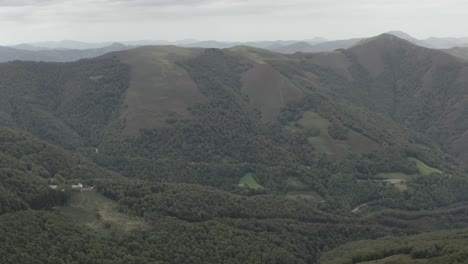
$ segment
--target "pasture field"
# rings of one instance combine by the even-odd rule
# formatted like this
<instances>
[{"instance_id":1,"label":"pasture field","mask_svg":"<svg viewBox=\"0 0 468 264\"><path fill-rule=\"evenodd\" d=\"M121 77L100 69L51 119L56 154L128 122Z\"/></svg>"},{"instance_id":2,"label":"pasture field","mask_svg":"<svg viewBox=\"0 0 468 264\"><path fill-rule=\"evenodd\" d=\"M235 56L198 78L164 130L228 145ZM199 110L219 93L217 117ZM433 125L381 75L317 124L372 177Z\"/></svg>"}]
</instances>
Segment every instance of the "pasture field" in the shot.
<instances>
[{"instance_id":1,"label":"pasture field","mask_svg":"<svg viewBox=\"0 0 468 264\"><path fill-rule=\"evenodd\" d=\"M410 157L407 159L415 163L419 170L422 175L437 174L439 174L443 172L435 168L433 168L429 166L423 162L413 157Z\"/></svg>"},{"instance_id":2,"label":"pasture field","mask_svg":"<svg viewBox=\"0 0 468 264\"><path fill-rule=\"evenodd\" d=\"M330 159L339 159L344 157L350 153L367 153L379 148L379 145L375 142L361 134L350 129L347 134L347 139L343 140L338 140L331 137L329 133L329 128L332 123L328 120L324 118L317 113L310 111L306 111L301 119L297 123L302 127L308 129L317 129L321 132L316 136L310 137L308 140L315 148L319 152L325 153Z\"/></svg>"},{"instance_id":3,"label":"pasture field","mask_svg":"<svg viewBox=\"0 0 468 264\"><path fill-rule=\"evenodd\" d=\"M245 175L240 179L240 185L247 187L251 189L264 189L262 188L264 187L257 183L253 176L253 174L249 173Z\"/></svg>"},{"instance_id":4,"label":"pasture field","mask_svg":"<svg viewBox=\"0 0 468 264\"><path fill-rule=\"evenodd\" d=\"M118 204L114 201L106 197L94 190L85 190L81 191L77 191L73 192L67 205L59 208L59 211L73 222L77 224L85 225L95 229L104 229L112 226L116 227L120 230L129 231L138 228L143 228L145 225L142 219L138 217L132 217L118 211Z\"/></svg>"},{"instance_id":5,"label":"pasture field","mask_svg":"<svg viewBox=\"0 0 468 264\"><path fill-rule=\"evenodd\" d=\"M389 173L380 173L376 174L377 177L383 179L383 180L391 183L397 188L401 191L403 191L407 189L406 181L407 181L412 177L416 175L411 175L400 172L391 172ZM421 175L438 174L442 173L443 172L435 168L433 168L429 166L423 162L413 157L408 157L407 159L412 162L414 162L418 169Z\"/></svg>"},{"instance_id":6,"label":"pasture field","mask_svg":"<svg viewBox=\"0 0 468 264\"><path fill-rule=\"evenodd\" d=\"M383 179L393 179L406 180L410 179L411 175L409 175L404 173L398 172L392 172L390 173L378 173L376 176Z\"/></svg>"}]
</instances>

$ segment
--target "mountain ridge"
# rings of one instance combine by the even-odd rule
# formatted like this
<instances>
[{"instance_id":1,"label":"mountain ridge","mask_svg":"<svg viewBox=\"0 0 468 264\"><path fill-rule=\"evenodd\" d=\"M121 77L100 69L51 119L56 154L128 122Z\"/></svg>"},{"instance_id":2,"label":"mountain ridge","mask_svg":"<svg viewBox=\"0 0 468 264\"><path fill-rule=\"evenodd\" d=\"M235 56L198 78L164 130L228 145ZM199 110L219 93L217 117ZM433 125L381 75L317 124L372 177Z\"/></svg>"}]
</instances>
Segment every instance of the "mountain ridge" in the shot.
<instances>
[{"instance_id":1,"label":"mountain ridge","mask_svg":"<svg viewBox=\"0 0 468 264\"><path fill-rule=\"evenodd\" d=\"M110 52L119 51L133 48L119 43L111 43L109 46L98 48L78 50L70 50L72 49L64 50L55 49L37 50L23 50L14 48L6 47L0 47L0 62L6 62L18 60L27 61L61 62L67 62L76 61L81 59L92 58L100 56Z\"/></svg>"}]
</instances>

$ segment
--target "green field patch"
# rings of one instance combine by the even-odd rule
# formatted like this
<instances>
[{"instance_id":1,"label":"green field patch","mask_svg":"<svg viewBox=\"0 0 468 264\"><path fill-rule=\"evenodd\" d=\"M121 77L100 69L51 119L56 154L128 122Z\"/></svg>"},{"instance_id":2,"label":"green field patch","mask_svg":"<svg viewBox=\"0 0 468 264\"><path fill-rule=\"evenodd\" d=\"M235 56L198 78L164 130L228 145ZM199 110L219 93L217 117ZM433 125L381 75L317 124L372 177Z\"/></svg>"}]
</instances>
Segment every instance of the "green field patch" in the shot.
<instances>
[{"instance_id":1,"label":"green field patch","mask_svg":"<svg viewBox=\"0 0 468 264\"><path fill-rule=\"evenodd\" d=\"M297 131L298 127L310 131L311 136L308 139L309 142L318 152L326 154L331 159L341 159L349 153L367 153L378 148L378 144L359 133L352 130L349 130L347 134L347 139L343 140L338 140L331 137L329 133L329 128L332 123L328 120L317 113L310 111L305 111L301 119L297 121L296 125L292 124L290 130Z\"/></svg>"},{"instance_id":2,"label":"green field patch","mask_svg":"<svg viewBox=\"0 0 468 264\"><path fill-rule=\"evenodd\" d=\"M429 166L423 162L413 157L409 157L408 160L414 162L422 175L436 174L440 174L443 172L435 168Z\"/></svg>"},{"instance_id":3,"label":"green field patch","mask_svg":"<svg viewBox=\"0 0 468 264\"><path fill-rule=\"evenodd\" d=\"M258 189L264 189L262 188L264 187L257 183L253 176L253 174L249 173L245 175L240 179L239 186L244 187L248 187L248 188L257 190Z\"/></svg>"},{"instance_id":4,"label":"green field patch","mask_svg":"<svg viewBox=\"0 0 468 264\"><path fill-rule=\"evenodd\" d=\"M306 128L313 128L320 129L320 131L328 131L328 128L330 124L330 122L326 119L322 117L318 114L314 112L309 111L305 111L307 112L304 112L303 117L297 122L301 125Z\"/></svg>"},{"instance_id":5,"label":"green field patch","mask_svg":"<svg viewBox=\"0 0 468 264\"><path fill-rule=\"evenodd\" d=\"M401 172L391 172L387 173L379 173L375 175L378 179L373 181L384 182L389 183L396 187L398 190L403 191L407 190L407 186L406 181L408 181L413 175L406 174Z\"/></svg>"},{"instance_id":6,"label":"green field patch","mask_svg":"<svg viewBox=\"0 0 468 264\"><path fill-rule=\"evenodd\" d=\"M303 116L298 122L298 124L306 129L313 130L317 130L321 132L317 134L319 135L309 137L308 140L315 148L319 152L324 153L328 156L332 158L337 158L337 156L340 156L339 153L344 153L345 149L345 145L341 143L341 144L332 138L331 137L328 132L328 128L331 124L328 120L322 117L318 114L310 111L303 112Z\"/></svg>"},{"instance_id":7,"label":"green field patch","mask_svg":"<svg viewBox=\"0 0 468 264\"><path fill-rule=\"evenodd\" d=\"M71 196L66 206L64 206L57 209L72 222L85 225L95 229L106 229L110 227L116 227L120 230L125 231L129 231L138 228L144 228L145 225L142 219L138 217L132 217L126 214L119 212L117 203L94 190L89 190L85 191L74 191Z\"/></svg>"},{"instance_id":8,"label":"green field patch","mask_svg":"<svg viewBox=\"0 0 468 264\"><path fill-rule=\"evenodd\" d=\"M407 182L402 181L401 182L395 183L392 184L400 191L404 191L408 189L408 187L406 183Z\"/></svg>"},{"instance_id":9,"label":"green field patch","mask_svg":"<svg viewBox=\"0 0 468 264\"><path fill-rule=\"evenodd\" d=\"M376 177L383 179L394 179L409 180L411 176L407 174L399 172L392 172L388 173L380 173L376 174Z\"/></svg>"}]
</instances>

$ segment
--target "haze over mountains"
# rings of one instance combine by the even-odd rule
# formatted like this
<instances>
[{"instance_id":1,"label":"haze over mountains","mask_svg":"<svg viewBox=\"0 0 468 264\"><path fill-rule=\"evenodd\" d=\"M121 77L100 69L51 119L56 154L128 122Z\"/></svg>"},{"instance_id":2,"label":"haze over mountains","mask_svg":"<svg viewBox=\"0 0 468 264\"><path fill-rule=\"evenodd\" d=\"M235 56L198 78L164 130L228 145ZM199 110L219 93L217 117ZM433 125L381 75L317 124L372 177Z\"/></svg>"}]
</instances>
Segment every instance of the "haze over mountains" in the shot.
<instances>
[{"instance_id":1,"label":"haze over mountains","mask_svg":"<svg viewBox=\"0 0 468 264\"><path fill-rule=\"evenodd\" d=\"M127 46L117 43L115 43L108 46L100 48L82 49L48 49L36 48L32 46L26 46L26 49L13 48L5 47L0 47L0 62L5 62L18 60L23 61L34 61L57 62L65 62L76 61L82 59L97 57L103 55L107 53L116 51L120 51L132 48L131 46Z\"/></svg>"},{"instance_id":2,"label":"haze over mountains","mask_svg":"<svg viewBox=\"0 0 468 264\"><path fill-rule=\"evenodd\" d=\"M340 49L346 49L351 47L366 38L360 38L341 40L335 40L329 41L322 38L315 38L307 40L301 41L288 40L248 42L231 42L209 41L184 40L178 41L149 40L118 42L89 43L69 40L54 42L40 42L20 44L8 47L0 47L0 62L19 60L63 62L75 61L80 59L96 57L104 54L110 52L123 50L141 46L161 45L173 45L182 47L215 48L221 49L230 48L237 46L247 46L265 49L285 54L293 54L297 52L311 53L322 52L328 52ZM403 32L397 31L393 31L389 33L423 47L439 49L444 49L448 52L456 56L466 57L463 47L468 46L468 38L437 38L433 37L422 40L418 40Z\"/></svg>"},{"instance_id":3,"label":"haze over mountains","mask_svg":"<svg viewBox=\"0 0 468 264\"><path fill-rule=\"evenodd\" d=\"M5 263L222 263L278 263L295 264L318 263L427 263L465 263L468 201L468 66L463 48L437 49L428 47L434 40L418 40L398 31L367 38L317 43L301 42L279 42L233 43L205 42L147 46L147 41L99 47L69 42L63 45L40 43L42 50L29 44L0 50L5 62L0 64L0 235L7 246L0 245L0 262ZM438 41L438 47L447 48L449 41ZM38 62L47 60L66 63Z\"/></svg>"}]
</instances>

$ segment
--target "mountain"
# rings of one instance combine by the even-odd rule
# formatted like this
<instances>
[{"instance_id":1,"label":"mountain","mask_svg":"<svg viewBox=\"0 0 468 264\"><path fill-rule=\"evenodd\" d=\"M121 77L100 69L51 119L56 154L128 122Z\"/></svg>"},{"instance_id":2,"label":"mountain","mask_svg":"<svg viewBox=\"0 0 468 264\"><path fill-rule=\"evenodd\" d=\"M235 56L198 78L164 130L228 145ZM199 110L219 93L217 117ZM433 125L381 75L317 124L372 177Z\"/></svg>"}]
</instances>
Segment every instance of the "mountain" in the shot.
<instances>
[{"instance_id":1,"label":"mountain","mask_svg":"<svg viewBox=\"0 0 468 264\"><path fill-rule=\"evenodd\" d=\"M466 59L468 60L468 47L457 47L453 48L444 50L446 52L450 54L461 58Z\"/></svg>"},{"instance_id":2,"label":"mountain","mask_svg":"<svg viewBox=\"0 0 468 264\"><path fill-rule=\"evenodd\" d=\"M0 62L5 62L17 60L28 61L62 62L74 61L82 59L89 58L97 57L110 52L126 50L132 47L117 43L113 43L113 44L106 47L93 49L77 50L27 50L17 49L6 47L0 47Z\"/></svg>"},{"instance_id":3,"label":"mountain","mask_svg":"<svg viewBox=\"0 0 468 264\"><path fill-rule=\"evenodd\" d=\"M196 42L187 44L179 45L177 46L187 47L210 48L219 48L217 49L231 48L237 46L248 46L256 48L266 49L274 51L281 50L282 48L286 48L290 45L294 46L300 43L307 43L308 46L310 43L315 44L321 43L327 40L320 38L315 38L307 41L302 42L282 40L274 41L269 41L247 42L228 42L208 41Z\"/></svg>"},{"instance_id":4,"label":"mountain","mask_svg":"<svg viewBox=\"0 0 468 264\"><path fill-rule=\"evenodd\" d=\"M90 43L70 40L43 42L37 42L18 44L20 45L8 46L11 48L34 51L45 50L76 50L95 49L104 48L111 45L115 43L120 43L127 46L138 46L161 45L184 45L199 42L199 41L191 39L187 39L185 40L176 41L158 40L144 40L124 41L112 42Z\"/></svg>"},{"instance_id":5,"label":"mountain","mask_svg":"<svg viewBox=\"0 0 468 264\"><path fill-rule=\"evenodd\" d=\"M427 43L432 47L439 49L447 49L455 47L463 47L468 46L468 38L440 38L433 37L429 38L422 40Z\"/></svg>"},{"instance_id":6,"label":"mountain","mask_svg":"<svg viewBox=\"0 0 468 264\"><path fill-rule=\"evenodd\" d=\"M8 48L20 49L18 50L35 51L47 50L50 48L38 47L32 45L26 44L19 44L17 45L11 46Z\"/></svg>"},{"instance_id":7,"label":"mountain","mask_svg":"<svg viewBox=\"0 0 468 264\"><path fill-rule=\"evenodd\" d=\"M461 47L468 46L468 38L446 38L432 37L424 39L417 39L404 32L400 31L391 31L387 33L409 41L417 45L424 47L438 49L448 49L456 47Z\"/></svg>"},{"instance_id":8,"label":"mountain","mask_svg":"<svg viewBox=\"0 0 468 264\"><path fill-rule=\"evenodd\" d=\"M61 41L37 42L34 42L21 44L24 48L24 45L42 48L45 49L70 49L75 50L94 49L103 48L112 44L112 42L93 43L83 42L71 40L63 40Z\"/></svg>"},{"instance_id":9,"label":"mountain","mask_svg":"<svg viewBox=\"0 0 468 264\"><path fill-rule=\"evenodd\" d=\"M259 48L273 50L280 47L298 43L298 41L290 40L264 41L238 42L203 41L187 39L185 40L176 41L154 40L148 40L126 41L118 42L128 46L150 46L155 45L159 46L170 45L185 47L214 48L228 48L240 45L244 45ZM42 42L28 43L11 46L8 48L31 51L54 50L84 50L104 48L113 44L112 42L94 43L87 43L83 42L66 40L67 41L51 42ZM317 37L303 41L313 45L325 42L327 41L322 38Z\"/></svg>"},{"instance_id":10,"label":"mountain","mask_svg":"<svg viewBox=\"0 0 468 264\"><path fill-rule=\"evenodd\" d=\"M449 147L462 159L466 159L466 152L465 147L461 145L465 138L464 134L468 128L462 121L465 101L463 99L467 90L462 88L467 84L468 80L466 73L468 69L464 62L441 51L426 49L420 49L409 43L397 38L393 38L387 35L364 43L350 50L373 77L386 79L385 81L377 80L369 84L372 89L366 92L368 97L377 107L386 112L401 123L420 132L424 131L433 138ZM388 67L394 67L402 70L397 75L394 70L387 78ZM408 69L404 72L405 67L412 67L418 69L418 73ZM385 100L383 100L383 93L387 94ZM393 61L386 62L391 57ZM448 82L445 78L450 78ZM431 105L430 109L426 105Z\"/></svg>"},{"instance_id":11,"label":"mountain","mask_svg":"<svg viewBox=\"0 0 468 264\"><path fill-rule=\"evenodd\" d=\"M387 34L393 35L397 37L408 41L419 46L430 48L434 48L430 42L426 42L425 40L421 40L417 39L406 33L401 31L389 31L391 32L387 32Z\"/></svg>"},{"instance_id":12,"label":"mountain","mask_svg":"<svg viewBox=\"0 0 468 264\"><path fill-rule=\"evenodd\" d=\"M292 54L298 52L311 53L322 52L326 52L333 51L339 49L345 49L350 47L357 43L363 39L350 39L346 40L341 40L329 41L317 44L311 44L307 42L301 42L295 43L288 45L279 47L274 49L274 51L287 54Z\"/></svg>"},{"instance_id":13,"label":"mountain","mask_svg":"<svg viewBox=\"0 0 468 264\"><path fill-rule=\"evenodd\" d=\"M271 50L281 53L288 54L293 54L297 52L310 53L324 52L328 52L340 49L348 49L366 38L355 38L353 39L340 40L328 41L322 41L317 43L303 42L298 42L287 45L279 46ZM417 45L424 47L428 47L428 44L423 41L416 39L405 33L400 31L392 31L387 34L394 35L398 37L409 41Z\"/></svg>"},{"instance_id":14,"label":"mountain","mask_svg":"<svg viewBox=\"0 0 468 264\"><path fill-rule=\"evenodd\" d=\"M448 235L424 234L441 243L427 243L427 247L419 249L420 234L454 228L467 228L468 177L464 163L467 156L465 115L468 74L466 61L441 51L422 47L390 34L384 34L364 40L334 43L353 46L325 52L284 54L247 46L237 46L225 49L166 46L146 46L109 53L90 59L64 63L14 61L0 64L0 235L8 246L0 248L0 262L5 263L159 263L328 263L373 261L397 255L409 262L415 258L424 263L443 260L464 250L451 230ZM440 244L451 244L450 250L444 250Z\"/></svg>"},{"instance_id":15,"label":"mountain","mask_svg":"<svg viewBox=\"0 0 468 264\"><path fill-rule=\"evenodd\" d=\"M450 149L462 159L466 159L466 151L464 145L464 134L468 128L462 120L464 115L463 110L466 103L463 99L466 92L465 86L467 82L466 66L463 61L440 51L419 47L410 42L389 34L385 34L380 36L362 41L348 50L333 53L324 58L323 54L311 55L296 55L300 57L311 58L302 63L310 61L317 67L315 60L324 64L322 71L331 70L335 74L339 74L334 79L341 78L340 82L334 85L333 90L340 95L372 111L384 114L404 126L425 134ZM358 69L361 73L357 75ZM304 67L300 65L295 67Z\"/></svg>"},{"instance_id":16,"label":"mountain","mask_svg":"<svg viewBox=\"0 0 468 264\"><path fill-rule=\"evenodd\" d=\"M281 53L288 54L292 54L298 52L309 52L314 49L314 46L310 44L307 42L298 42L296 43L291 44L284 46L280 46L275 48L275 51Z\"/></svg>"},{"instance_id":17,"label":"mountain","mask_svg":"<svg viewBox=\"0 0 468 264\"><path fill-rule=\"evenodd\" d=\"M248 42L242 43L242 45L249 46L257 48L272 50L273 50L279 47L290 45L296 43L297 43L297 41L291 40L280 40L276 41L268 41L252 42ZM320 43L326 40L319 38L315 38L313 39L307 40L307 42L314 43Z\"/></svg>"},{"instance_id":18,"label":"mountain","mask_svg":"<svg viewBox=\"0 0 468 264\"><path fill-rule=\"evenodd\" d=\"M338 49L346 49L352 46L365 38L360 38L358 39L341 40L329 41L321 41L317 43L306 42L299 42L293 43L272 49L273 50L282 53L288 54L292 54L296 52L303 52L307 53L318 52L323 52L332 51ZM390 31L386 33L411 42L419 46L423 47L439 49L447 49L455 47L459 47L468 46L468 38L435 38L435 37L424 39L417 39L406 33L401 31Z\"/></svg>"},{"instance_id":19,"label":"mountain","mask_svg":"<svg viewBox=\"0 0 468 264\"><path fill-rule=\"evenodd\" d=\"M187 47L206 48L216 48L221 49L233 47L242 44L239 42L222 42L211 40L213 41L203 41L192 43L186 44L182 46Z\"/></svg>"}]
</instances>

